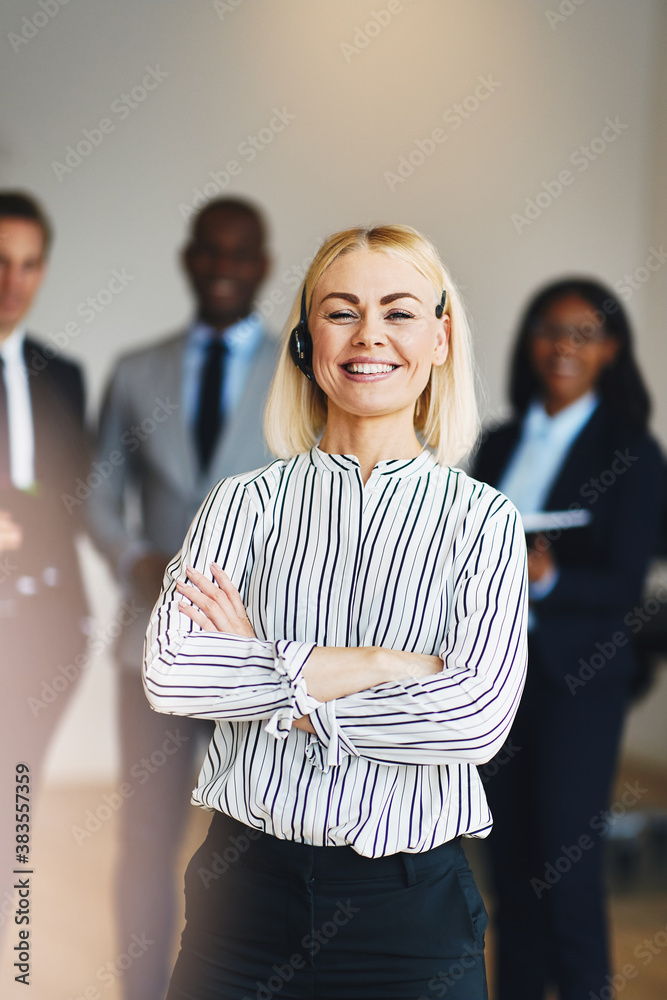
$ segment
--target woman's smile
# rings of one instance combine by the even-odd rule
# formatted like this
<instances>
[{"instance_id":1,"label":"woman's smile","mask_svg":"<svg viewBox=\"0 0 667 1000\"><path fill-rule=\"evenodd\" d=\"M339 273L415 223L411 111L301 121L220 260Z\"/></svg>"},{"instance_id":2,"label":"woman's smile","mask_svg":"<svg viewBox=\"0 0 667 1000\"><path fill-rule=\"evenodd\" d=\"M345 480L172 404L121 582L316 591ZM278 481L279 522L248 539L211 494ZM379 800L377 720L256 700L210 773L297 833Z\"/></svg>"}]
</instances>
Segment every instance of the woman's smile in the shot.
<instances>
[{"instance_id":1,"label":"woman's smile","mask_svg":"<svg viewBox=\"0 0 667 1000\"><path fill-rule=\"evenodd\" d=\"M346 375L353 381L375 381L380 379L384 379L393 374L401 365L394 362L390 362L370 357L361 356L353 358L341 365Z\"/></svg>"},{"instance_id":2,"label":"woman's smile","mask_svg":"<svg viewBox=\"0 0 667 1000\"><path fill-rule=\"evenodd\" d=\"M405 425L406 432L413 437L413 417L415 404L428 383L433 365L441 365L446 358L449 317L438 319L435 315L437 296L429 281L409 263L380 252L360 250L339 257L323 274L314 289L310 308L309 325L313 341L313 367L316 381L328 398L329 432L340 411L359 417L389 417Z\"/></svg>"}]
</instances>

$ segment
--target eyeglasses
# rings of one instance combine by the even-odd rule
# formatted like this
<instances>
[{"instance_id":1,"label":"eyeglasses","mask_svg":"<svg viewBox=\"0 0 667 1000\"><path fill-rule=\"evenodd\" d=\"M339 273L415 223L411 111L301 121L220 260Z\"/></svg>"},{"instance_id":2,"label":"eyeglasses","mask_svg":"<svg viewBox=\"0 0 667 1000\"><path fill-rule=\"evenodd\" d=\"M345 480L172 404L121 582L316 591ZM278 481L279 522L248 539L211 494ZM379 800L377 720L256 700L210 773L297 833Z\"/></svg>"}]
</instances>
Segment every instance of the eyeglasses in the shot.
<instances>
[{"instance_id":1,"label":"eyeglasses","mask_svg":"<svg viewBox=\"0 0 667 1000\"><path fill-rule=\"evenodd\" d=\"M600 343L607 339L608 335L605 327L590 325L579 327L545 321L535 323L531 330L532 339L553 343L566 340L572 347L580 347L592 343Z\"/></svg>"}]
</instances>

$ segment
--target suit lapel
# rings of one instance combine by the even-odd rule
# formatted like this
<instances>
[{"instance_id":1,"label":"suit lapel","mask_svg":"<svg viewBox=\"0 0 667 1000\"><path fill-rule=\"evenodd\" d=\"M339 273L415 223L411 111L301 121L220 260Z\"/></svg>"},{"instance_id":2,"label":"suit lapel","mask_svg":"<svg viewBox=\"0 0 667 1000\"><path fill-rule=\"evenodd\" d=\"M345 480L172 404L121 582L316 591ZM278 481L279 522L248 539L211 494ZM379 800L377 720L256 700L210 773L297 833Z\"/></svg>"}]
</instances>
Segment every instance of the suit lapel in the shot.
<instances>
[{"instance_id":1,"label":"suit lapel","mask_svg":"<svg viewBox=\"0 0 667 1000\"><path fill-rule=\"evenodd\" d=\"M276 365L276 345L266 337L260 343L256 351L238 404L217 444L206 479L206 486L209 490L221 478L247 469L247 451L249 428L257 427L258 413L262 412L266 401L267 387Z\"/></svg>"},{"instance_id":2,"label":"suit lapel","mask_svg":"<svg viewBox=\"0 0 667 1000\"><path fill-rule=\"evenodd\" d=\"M167 446L162 459L172 479L184 494L190 494L200 475L194 440L183 409L182 390L183 366L183 355L187 334L176 337L167 344L160 359L161 371L155 373L155 385L160 387L160 395L164 394L165 401L175 404L178 408L176 413L163 425L170 431L166 437Z\"/></svg>"},{"instance_id":3,"label":"suit lapel","mask_svg":"<svg viewBox=\"0 0 667 1000\"><path fill-rule=\"evenodd\" d=\"M567 510L572 502L583 506L581 488L590 480L591 472L595 472L596 456L599 452L600 437L606 422L606 418L603 404L599 404L573 443L562 464L557 477L552 486L544 506L546 510Z\"/></svg>"}]
</instances>

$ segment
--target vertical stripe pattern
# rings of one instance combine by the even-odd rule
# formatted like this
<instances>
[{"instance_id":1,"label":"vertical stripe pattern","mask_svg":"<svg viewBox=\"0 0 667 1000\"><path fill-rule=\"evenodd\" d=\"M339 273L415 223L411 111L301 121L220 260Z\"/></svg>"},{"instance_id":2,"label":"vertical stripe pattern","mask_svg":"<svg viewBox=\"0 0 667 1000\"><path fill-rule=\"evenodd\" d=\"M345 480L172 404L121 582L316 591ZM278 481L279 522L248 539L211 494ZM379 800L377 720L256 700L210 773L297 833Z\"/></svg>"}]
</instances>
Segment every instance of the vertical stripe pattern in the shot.
<instances>
[{"instance_id":1,"label":"vertical stripe pattern","mask_svg":"<svg viewBox=\"0 0 667 1000\"><path fill-rule=\"evenodd\" d=\"M171 563L146 638L145 686L150 703L159 712L216 719L216 728L192 801L222 811L248 825L280 837L321 846L349 845L365 856L425 851L459 835L487 836L492 822L477 767L497 753L510 729L525 677L527 592L525 539L517 512L504 495L458 470L441 467L426 450L414 459L379 462L364 486L356 457L325 454L315 447L310 453L220 482L205 500L177 557ZM324 704L309 697L302 669L315 645L346 647L379 646L441 656L444 668L436 675L389 683ZM190 563L211 579L210 562L220 563L241 593L258 637L253 639L203 631L179 611L175 582L186 578L185 565ZM294 719L308 712L316 735L291 727Z\"/></svg>"}]
</instances>

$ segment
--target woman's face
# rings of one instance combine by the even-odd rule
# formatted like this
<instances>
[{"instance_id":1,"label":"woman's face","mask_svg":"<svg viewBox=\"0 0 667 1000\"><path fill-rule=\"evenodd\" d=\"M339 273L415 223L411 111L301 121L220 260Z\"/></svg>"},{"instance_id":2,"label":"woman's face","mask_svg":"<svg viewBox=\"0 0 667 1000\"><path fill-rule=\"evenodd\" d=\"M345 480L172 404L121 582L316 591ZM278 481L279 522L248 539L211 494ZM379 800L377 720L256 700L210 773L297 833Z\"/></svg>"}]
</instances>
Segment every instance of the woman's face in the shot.
<instances>
[{"instance_id":1,"label":"woman's face","mask_svg":"<svg viewBox=\"0 0 667 1000\"><path fill-rule=\"evenodd\" d=\"M446 314L439 320L435 315L437 300L431 285L412 265L383 253L360 250L340 256L321 276L313 291L309 316L309 327L313 342L313 370L317 382L328 398L328 422L338 410L361 417L403 413L412 421L415 403L428 383L432 366L443 364L447 356L450 319Z\"/></svg>"},{"instance_id":2,"label":"woman's face","mask_svg":"<svg viewBox=\"0 0 667 1000\"><path fill-rule=\"evenodd\" d=\"M595 387L601 373L613 360L620 346L617 340L606 335L594 308L583 297L573 294L555 301L543 315L529 341L528 349L534 370L543 387L545 403L549 412L554 413L580 398Z\"/></svg>"}]
</instances>

